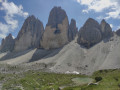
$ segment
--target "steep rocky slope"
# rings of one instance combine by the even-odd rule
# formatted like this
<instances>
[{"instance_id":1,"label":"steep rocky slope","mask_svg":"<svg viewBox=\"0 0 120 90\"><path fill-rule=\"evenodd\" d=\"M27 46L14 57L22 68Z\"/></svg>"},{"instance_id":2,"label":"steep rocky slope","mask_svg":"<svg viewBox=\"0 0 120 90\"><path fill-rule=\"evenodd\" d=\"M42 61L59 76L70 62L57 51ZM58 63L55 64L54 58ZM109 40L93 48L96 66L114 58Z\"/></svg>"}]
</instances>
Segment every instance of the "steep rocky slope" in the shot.
<instances>
[{"instance_id":1,"label":"steep rocky slope","mask_svg":"<svg viewBox=\"0 0 120 90\"><path fill-rule=\"evenodd\" d=\"M12 51L14 47L15 40L13 39L12 34L10 34L4 39L2 39L1 46L0 45L0 50L1 52Z\"/></svg>"},{"instance_id":2,"label":"steep rocky slope","mask_svg":"<svg viewBox=\"0 0 120 90\"><path fill-rule=\"evenodd\" d=\"M70 41L74 40L78 32L78 28L76 26L76 21L73 19L71 19L71 24L70 22L68 33L68 37L69 41Z\"/></svg>"},{"instance_id":3,"label":"steep rocky slope","mask_svg":"<svg viewBox=\"0 0 120 90\"><path fill-rule=\"evenodd\" d=\"M15 40L14 52L12 52L0 53L0 63L3 64L18 65L27 69L32 67L32 69L46 68L48 71L64 73L69 72L78 72L82 74L92 74L94 71L102 69L109 69L120 68L120 42L119 29L114 36L110 25L104 20L103 19L100 25L96 20L95 20L91 18L88 19L80 30L78 34L77 36L77 34L76 21L72 19L70 24L69 26L68 18L65 11L59 7L55 7L51 10L48 22L46 26L45 31L44 30L42 22L37 19L33 16L28 17L25 21L16 39ZM12 35L10 35L2 42L2 46L6 46L3 49L12 51L11 50L11 46L14 46L10 44L9 39L12 41ZM44 49L38 49L38 47L42 47ZM69 43L67 42L72 41ZM10 46L10 48L7 47Z\"/></svg>"},{"instance_id":4,"label":"steep rocky slope","mask_svg":"<svg viewBox=\"0 0 120 90\"><path fill-rule=\"evenodd\" d=\"M108 23L103 19L101 22L101 24L100 24L95 20L91 18L89 18L85 23L81 29L80 29L78 34L78 38L77 42L81 45L85 47L89 48L100 42L102 40L109 38L111 38L113 35L112 29Z\"/></svg>"},{"instance_id":5,"label":"steep rocky slope","mask_svg":"<svg viewBox=\"0 0 120 90\"><path fill-rule=\"evenodd\" d=\"M37 57L40 57L38 56L42 54L41 49L38 49L37 53L35 49L25 54L11 59L6 59L8 60L2 61L2 62L10 64L17 64L24 63L25 66L31 66L31 65L37 68L41 66L36 66L36 64L41 63L41 64L45 64L45 68L48 68L50 71L64 73L68 71L72 72L74 71L79 72L83 74L92 74L94 71L102 69L109 69L120 68L120 60L119 62L120 56L119 52L120 50L120 37L119 37L115 35L115 36L110 39L106 39L106 41L104 40L97 44L93 47L89 49L83 48L78 44L76 43L77 39L77 38L68 44L64 46L65 47L58 49L53 50L55 51L50 51L49 55L48 53L41 58L36 59L36 61L29 63L29 65L25 63L30 62L34 55ZM45 51L44 53L46 53ZM2 55L1 53L0 55Z\"/></svg>"},{"instance_id":6,"label":"steep rocky slope","mask_svg":"<svg viewBox=\"0 0 120 90\"><path fill-rule=\"evenodd\" d=\"M100 27L101 25L102 37L103 39L108 38L113 36L112 28L110 26L104 19L101 21Z\"/></svg>"},{"instance_id":7,"label":"steep rocky slope","mask_svg":"<svg viewBox=\"0 0 120 90\"><path fill-rule=\"evenodd\" d=\"M78 38L77 42L85 47L89 48L94 45L101 41L102 39L101 29L99 23L93 19L91 18L89 18L85 23L81 29L80 29L78 34Z\"/></svg>"},{"instance_id":8,"label":"steep rocky slope","mask_svg":"<svg viewBox=\"0 0 120 90\"><path fill-rule=\"evenodd\" d=\"M18 51L16 52L21 51L22 51L32 48L36 48L40 47L40 42L42 35L44 31L44 29L43 25L41 21L37 19L32 15L33 16L29 16L25 21L19 33L18 34L18 35L16 39L15 44L14 51Z\"/></svg>"},{"instance_id":9,"label":"steep rocky slope","mask_svg":"<svg viewBox=\"0 0 120 90\"><path fill-rule=\"evenodd\" d=\"M45 31L42 38L41 43L42 47L45 49L50 49L62 47L64 45L68 42L68 38L67 33L68 35L68 29L69 25L68 18L65 11L60 7L54 7L51 11L49 17L48 22L46 26Z\"/></svg>"},{"instance_id":10,"label":"steep rocky slope","mask_svg":"<svg viewBox=\"0 0 120 90\"><path fill-rule=\"evenodd\" d=\"M116 31L116 33L119 37L120 36L120 29Z\"/></svg>"},{"instance_id":11,"label":"steep rocky slope","mask_svg":"<svg viewBox=\"0 0 120 90\"><path fill-rule=\"evenodd\" d=\"M75 43L77 41L73 41L69 44L65 46L64 47L58 54L53 57L47 59L43 59L37 62L46 63L55 63L55 65L49 69L51 69L51 71L58 72L64 72L68 71L72 72L75 71L79 72L83 74L90 74L95 71L101 69L109 69L120 68L120 61L119 63L120 55L119 53L120 49L120 37L116 36L115 36L110 39L111 40L107 39L106 41L103 41L98 44L97 44L93 47L89 49L82 48L79 44Z\"/></svg>"}]
</instances>

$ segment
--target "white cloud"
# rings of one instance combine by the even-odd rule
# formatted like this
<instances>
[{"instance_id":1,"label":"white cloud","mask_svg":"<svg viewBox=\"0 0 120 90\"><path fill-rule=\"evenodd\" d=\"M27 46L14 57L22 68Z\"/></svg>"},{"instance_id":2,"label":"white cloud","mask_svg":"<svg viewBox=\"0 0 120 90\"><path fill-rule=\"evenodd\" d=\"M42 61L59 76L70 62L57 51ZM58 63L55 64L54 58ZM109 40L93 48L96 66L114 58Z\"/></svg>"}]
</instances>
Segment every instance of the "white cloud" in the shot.
<instances>
[{"instance_id":1,"label":"white cloud","mask_svg":"<svg viewBox=\"0 0 120 90\"><path fill-rule=\"evenodd\" d=\"M120 24L117 28L117 30L120 29Z\"/></svg>"},{"instance_id":2,"label":"white cloud","mask_svg":"<svg viewBox=\"0 0 120 90\"><path fill-rule=\"evenodd\" d=\"M114 27L113 24L110 24L110 27L113 28Z\"/></svg>"},{"instance_id":3,"label":"white cloud","mask_svg":"<svg viewBox=\"0 0 120 90\"><path fill-rule=\"evenodd\" d=\"M0 22L0 33L6 34L7 33L9 28L8 25L4 24Z\"/></svg>"},{"instance_id":4,"label":"white cloud","mask_svg":"<svg viewBox=\"0 0 120 90\"><path fill-rule=\"evenodd\" d=\"M21 5L18 6L16 5L12 2L3 1L2 4L2 8L0 9L5 10L6 14L12 17L15 15L18 15L26 17L28 14L27 12L23 12L23 6Z\"/></svg>"},{"instance_id":5,"label":"white cloud","mask_svg":"<svg viewBox=\"0 0 120 90\"><path fill-rule=\"evenodd\" d=\"M116 19L120 19L120 7L119 7L114 11L112 11L105 14L109 16L106 17L106 19L112 18Z\"/></svg>"},{"instance_id":6,"label":"white cloud","mask_svg":"<svg viewBox=\"0 0 120 90\"><path fill-rule=\"evenodd\" d=\"M15 36L12 36L13 39L15 39Z\"/></svg>"},{"instance_id":7,"label":"white cloud","mask_svg":"<svg viewBox=\"0 0 120 90\"><path fill-rule=\"evenodd\" d=\"M5 38L6 36L7 35L1 34L0 33L0 38Z\"/></svg>"},{"instance_id":8,"label":"white cloud","mask_svg":"<svg viewBox=\"0 0 120 90\"><path fill-rule=\"evenodd\" d=\"M106 16L105 19L113 18L116 19L120 19L120 1L118 0L75 0L82 5L84 5L88 7L84 10L83 11L83 12L87 12L87 13L92 10L96 12L103 12L105 10L109 10L106 12Z\"/></svg>"},{"instance_id":9,"label":"white cloud","mask_svg":"<svg viewBox=\"0 0 120 90\"><path fill-rule=\"evenodd\" d=\"M82 10L83 13L88 13L88 10Z\"/></svg>"},{"instance_id":10,"label":"white cloud","mask_svg":"<svg viewBox=\"0 0 120 90\"><path fill-rule=\"evenodd\" d=\"M0 23L0 38L2 38L6 36L6 34L8 34L10 32L14 31L18 26L18 19L17 21L14 17L17 15L23 17L27 17L28 15L28 13L23 11L23 6L21 5L18 6L12 2L8 2L7 0L0 0L1 6L0 5L0 10L5 12L5 16L4 17L5 23L1 22Z\"/></svg>"},{"instance_id":11,"label":"white cloud","mask_svg":"<svg viewBox=\"0 0 120 90\"><path fill-rule=\"evenodd\" d=\"M102 16L98 16L96 19L100 20L105 18Z\"/></svg>"},{"instance_id":12,"label":"white cloud","mask_svg":"<svg viewBox=\"0 0 120 90\"><path fill-rule=\"evenodd\" d=\"M16 29L18 26L18 21L7 15L4 17L4 18L7 24L10 25L12 30Z\"/></svg>"},{"instance_id":13,"label":"white cloud","mask_svg":"<svg viewBox=\"0 0 120 90\"><path fill-rule=\"evenodd\" d=\"M117 4L114 2L109 1L111 0L78 0L76 1L82 5L86 5L88 7L87 10L90 11L88 10L93 10L97 12L101 12L103 10L107 8L113 7L113 6Z\"/></svg>"}]
</instances>

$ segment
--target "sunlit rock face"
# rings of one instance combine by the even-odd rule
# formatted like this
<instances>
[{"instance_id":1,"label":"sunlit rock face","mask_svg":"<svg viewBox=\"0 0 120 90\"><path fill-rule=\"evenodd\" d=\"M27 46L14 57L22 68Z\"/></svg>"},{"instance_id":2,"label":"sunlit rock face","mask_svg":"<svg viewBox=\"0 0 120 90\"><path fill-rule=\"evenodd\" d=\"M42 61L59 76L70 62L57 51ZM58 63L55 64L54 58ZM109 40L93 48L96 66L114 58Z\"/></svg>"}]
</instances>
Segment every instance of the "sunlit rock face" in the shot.
<instances>
[{"instance_id":1,"label":"sunlit rock face","mask_svg":"<svg viewBox=\"0 0 120 90\"><path fill-rule=\"evenodd\" d=\"M77 42L81 45L85 47L89 48L102 40L101 28L98 22L91 18L89 18L85 23L81 29L80 29L78 34L78 38Z\"/></svg>"},{"instance_id":2,"label":"sunlit rock face","mask_svg":"<svg viewBox=\"0 0 120 90\"><path fill-rule=\"evenodd\" d=\"M70 41L74 40L78 32L78 28L76 26L76 21L73 19L71 19L71 24L70 22L68 33L68 37L69 41Z\"/></svg>"},{"instance_id":3,"label":"sunlit rock face","mask_svg":"<svg viewBox=\"0 0 120 90\"><path fill-rule=\"evenodd\" d=\"M54 7L51 11L49 17L48 22L46 26L45 31L42 38L41 43L42 47L45 49L52 49L61 47L67 43L68 43L68 29L69 25L68 18L65 11L60 7Z\"/></svg>"},{"instance_id":4,"label":"sunlit rock face","mask_svg":"<svg viewBox=\"0 0 120 90\"><path fill-rule=\"evenodd\" d=\"M2 44L1 42L0 50L1 52L12 51L14 47L15 40L13 39L12 34L10 34L4 39L2 39Z\"/></svg>"},{"instance_id":5,"label":"sunlit rock face","mask_svg":"<svg viewBox=\"0 0 120 90\"><path fill-rule=\"evenodd\" d=\"M41 46L40 44L40 40L43 34L44 30L44 28L42 22L36 18L32 15L33 16L29 16L25 21L19 33L18 34L17 38L16 39L15 44L14 51L22 51L32 48L37 48Z\"/></svg>"},{"instance_id":6,"label":"sunlit rock face","mask_svg":"<svg viewBox=\"0 0 120 90\"><path fill-rule=\"evenodd\" d=\"M110 26L104 19L101 21L100 27L101 25L102 37L103 39L108 38L113 36L112 28Z\"/></svg>"}]
</instances>

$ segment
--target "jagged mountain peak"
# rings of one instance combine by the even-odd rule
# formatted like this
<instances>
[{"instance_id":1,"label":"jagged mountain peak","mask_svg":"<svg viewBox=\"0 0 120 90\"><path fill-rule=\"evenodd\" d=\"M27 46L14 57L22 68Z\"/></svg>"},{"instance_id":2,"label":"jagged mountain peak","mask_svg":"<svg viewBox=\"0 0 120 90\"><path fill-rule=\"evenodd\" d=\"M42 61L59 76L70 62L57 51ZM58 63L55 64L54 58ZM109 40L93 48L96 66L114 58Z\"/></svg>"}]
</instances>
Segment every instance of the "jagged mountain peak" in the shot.
<instances>
[{"instance_id":1,"label":"jagged mountain peak","mask_svg":"<svg viewBox=\"0 0 120 90\"><path fill-rule=\"evenodd\" d=\"M81 29L79 30L78 39L79 40L77 40L79 44L84 46L85 47L89 48L94 45L101 41L102 39L102 37L99 23L95 20L91 18L89 18L85 23Z\"/></svg>"},{"instance_id":2,"label":"jagged mountain peak","mask_svg":"<svg viewBox=\"0 0 120 90\"><path fill-rule=\"evenodd\" d=\"M52 8L52 10L50 12L49 18L48 21L47 26L51 25L52 28L56 28L59 23L60 25L67 16L66 12L60 7L56 7Z\"/></svg>"},{"instance_id":3,"label":"jagged mountain peak","mask_svg":"<svg viewBox=\"0 0 120 90\"><path fill-rule=\"evenodd\" d=\"M39 48L40 46L40 40L43 34L44 30L44 28L42 22L33 15L32 15L28 17L25 21L21 29L18 34L15 42L15 46L14 51L23 51L27 49L34 48Z\"/></svg>"},{"instance_id":4,"label":"jagged mountain peak","mask_svg":"<svg viewBox=\"0 0 120 90\"><path fill-rule=\"evenodd\" d=\"M112 29L110 25L103 19L101 22L100 26L101 26L102 37L103 39L112 37L113 35Z\"/></svg>"},{"instance_id":5,"label":"jagged mountain peak","mask_svg":"<svg viewBox=\"0 0 120 90\"><path fill-rule=\"evenodd\" d=\"M50 12L47 25L46 25L44 34L43 35L41 43L43 48L46 49L52 49L61 47L67 43L68 42L68 38L67 34L68 36L68 31L69 25L68 18L66 12L60 7L54 7Z\"/></svg>"},{"instance_id":6,"label":"jagged mountain peak","mask_svg":"<svg viewBox=\"0 0 120 90\"><path fill-rule=\"evenodd\" d=\"M72 18L70 23L68 33L68 37L69 41L70 41L74 40L78 32L78 28L77 28L75 19Z\"/></svg>"},{"instance_id":7,"label":"jagged mountain peak","mask_svg":"<svg viewBox=\"0 0 120 90\"><path fill-rule=\"evenodd\" d=\"M1 52L12 51L14 47L15 40L13 38L11 32L9 35L4 38L6 39L2 39L2 41L0 49Z\"/></svg>"}]
</instances>

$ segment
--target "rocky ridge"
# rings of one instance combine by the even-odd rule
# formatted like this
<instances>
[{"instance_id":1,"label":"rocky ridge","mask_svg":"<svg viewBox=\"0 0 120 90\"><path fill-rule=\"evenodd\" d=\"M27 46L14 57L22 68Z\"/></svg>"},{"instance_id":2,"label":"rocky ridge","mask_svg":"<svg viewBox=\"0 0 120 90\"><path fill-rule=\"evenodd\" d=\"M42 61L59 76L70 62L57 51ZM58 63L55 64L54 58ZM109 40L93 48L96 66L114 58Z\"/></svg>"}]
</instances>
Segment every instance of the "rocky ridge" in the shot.
<instances>
[{"instance_id":1,"label":"rocky ridge","mask_svg":"<svg viewBox=\"0 0 120 90\"><path fill-rule=\"evenodd\" d=\"M102 37L103 39L108 38L113 36L112 28L110 26L104 19L101 21L100 27L101 25Z\"/></svg>"},{"instance_id":2,"label":"rocky ridge","mask_svg":"<svg viewBox=\"0 0 120 90\"><path fill-rule=\"evenodd\" d=\"M50 12L49 18L44 31L44 28L42 22L33 16L33 15L28 17L25 21L19 33L18 34L17 38L15 40L15 44L13 44L14 50L12 50L16 52L23 51L28 49L37 48L41 48L49 50L49 49L53 49L62 47L69 42L70 42L75 39L76 35L78 34L78 38L77 40L78 44L79 44L87 48L89 48L103 40L107 38L109 38L113 36L113 33L111 28L109 24L103 19L100 24L95 20L91 18L89 18L81 28L78 33L78 30L76 26L76 21L73 19L72 18L69 26L69 23L68 18L66 12L60 7L54 7Z\"/></svg>"},{"instance_id":3,"label":"rocky ridge","mask_svg":"<svg viewBox=\"0 0 120 90\"><path fill-rule=\"evenodd\" d=\"M18 34L18 35L15 41L14 51L23 51L27 49L33 48L37 48L41 46L40 43L40 41L42 37L44 30L44 28L42 22L36 18L32 15L33 16L29 16L25 21L19 33Z\"/></svg>"},{"instance_id":4,"label":"rocky ridge","mask_svg":"<svg viewBox=\"0 0 120 90\"><path fill-rule=\"evenodd\" d=\"M85 47L89 48L102 40L102 37L99 23L93 19L91 18L89 18L85 23L81 29L80 29L78 34L78 38L77 42L81 45L85 46Z\"/></svg>"},{"instance_id":5,"label":"rocky ridge","mask_svg":"<svg viewBox=\"0 0 120 90\"><path fill-rule=\"evenodd\" d=\"M110 38L114 35L113 34L112 30L109 24L104 20L101 21L101 24L100 24L95 20L91 18L89 18L81 28L79 31L78 35L78 39L77 42L81 45L85 47L89 48L98 43L102 40L107 39L105 38Z\"/></svg>"},{"instance_id":6,"label":"rocky ridge","mask_svg":"<svg viewBox=\"0 0 120 90\"><path fill-rule=\"evenodd\" d=\"M72 19L70 25L68 19L67 15L65 11L59 7L55 7L51 10L50 14L49 19L44 32L44 29L41 21L40 21L33 16L28 17L25 21L15 41L14 49L15 52L10 52L0 53L0 63L4 63L12 65L24 65L26 69L28 67L31 69L37 69L44 68L51 72L58 72L62 73L71 72L78 72L82 74L90 74L97 70L104 69L109 69L120 68L120 61L119 63L120 57L119 53L120 49L120 44L119 29L114 36L110 25L104 20L103 19L100 25L96 20L95 20L91 18L88 19L80 30L79 29L78 37L76 37L77 35L77 30L76 23L74 19ZM2 45L3 46L7 45L8 44L3 45L5 40L3 40ZM12 34L8 36L12 37ZM34 66L34 68L32 67L30 66Z\"/></svg>"},{"instance_id":7,"label":"rocky ridge","mask_svg":"<svg viewBox=\"0 0 120 90\"><path fill-rule=\"evenodd\" d=\"M10 34L4 39L2 39L1 46L0 45L0 50L1 52L12 51L14 47L15 41L12 36L12 34Z\"/></svg>"}]
</instances>

